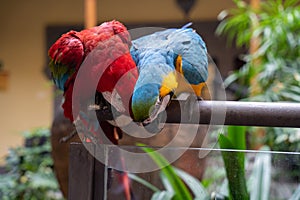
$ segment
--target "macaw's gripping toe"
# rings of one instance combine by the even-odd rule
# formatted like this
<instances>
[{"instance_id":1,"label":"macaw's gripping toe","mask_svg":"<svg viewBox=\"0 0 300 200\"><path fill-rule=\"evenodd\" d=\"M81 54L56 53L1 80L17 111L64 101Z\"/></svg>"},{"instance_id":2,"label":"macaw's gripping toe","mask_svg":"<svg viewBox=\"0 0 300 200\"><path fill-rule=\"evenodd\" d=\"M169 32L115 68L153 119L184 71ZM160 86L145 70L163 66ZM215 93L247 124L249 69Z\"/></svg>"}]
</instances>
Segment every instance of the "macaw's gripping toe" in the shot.
<instances>
[{"instance_id":1,"label":"macaw's gripping toe","mask_svg":"<svg viewBox=\"0 0 300 200\"><path fill-rule=\"evenodd\" d=\"M155 119L154 119L149 123L143 123L144 128L150 133L155 134L157 134L161 132L163 128L163 122L167 121L166 120L166 112L163 112L159 113Z\"/></svg>"}]
</instances>

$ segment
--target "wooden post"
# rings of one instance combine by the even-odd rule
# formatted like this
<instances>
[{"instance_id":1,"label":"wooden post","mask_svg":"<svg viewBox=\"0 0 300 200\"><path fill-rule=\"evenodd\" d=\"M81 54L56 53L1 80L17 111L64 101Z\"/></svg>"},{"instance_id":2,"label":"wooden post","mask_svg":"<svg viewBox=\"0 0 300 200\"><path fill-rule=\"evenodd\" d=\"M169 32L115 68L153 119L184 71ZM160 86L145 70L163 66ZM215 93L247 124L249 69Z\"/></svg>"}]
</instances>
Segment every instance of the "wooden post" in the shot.
<instances>
[{"instance_id":1,"label":"wooden post","mask_svg":"<svg viewBox=\"0 0 300 200\"><path fill-rule=\"evenodd\" d=\"M261 142L263 138L265 135L265 130L261 128L258 128L254 134L255 141L252 141L253 148L258 149L263 145ZM249 95L254 96L258 94L261 93L261 89L258 84L257 81L257 76L255 76L250 80L251 82L252 88ZM249 50L251 55L253 55L259 48L260 37L252 37L250 42L250 46ZM250 3L251 7L256 10L260 8L260 0L251 0ZM261 59L257 58L255 59L254 59L252 64L256 66L260 64L260 60ZM253 25L252 29L254 29L259 25L258 18L257 21L254 22Z\"/></svg>"},{"instance_id":2,"label":"wooden post","mask_svg":"<svg viewBox=\"0 0 300 200\"><path fill-rule=\"evenodd\" d=\"M105 172L107 172L106 167L96 159L90 153L82 143L70 143L69 166L69 181L68 200L103 200L105 195L104 192L105 192L106 182L104 179L105 177ZM94 149L94 145L90 144L90 149Z\"/></svg>"},{"instance_id":3,"label":"wooden post","mask_svg":"<svg viewBox=\"0 0 300 200\"><path fill-rule=\"evenodd\" d=\"M257 51L259 44L259 38L255 37L256 38L252 38L250 44L250 53L252 54ZM251 0L250 4L253 9L259 9L260 7L260 0ZM257 24L252 25L255 26L251 28L253 28L258 25L258 21L257 20Z\"/></svg>"},{"instance_id":4,"label":"wooden post","mask_svg":"<svg viewBox=\"0 0 300 200\"><path fill-rule=\"evenodd\" d=\"M250 3L253 8L259 8L260 6L260 0L251 0L251 2Z\"/></svg>"},{"instance_id":5,"label":"wooden post","mask_svg":"<svg viewBox=\"0 0 300 200\"><path fill-rule=\"evenodd\" d=\"M85 28L89 28L93 27L97 25L97 0L84 0L84 22Z\"/></svg>"},{"instance_id":6,"label":"wooden post","mask_svg":"<svg viewBox=\"0 0 300 200\"><path fill-rule=\"evenodd\" d=\"M250 46L249 51L251 55L252 55L257 52L257 51L259 47L260 38L258 37L252 37L250 42ZM255 76L250 80L251 82L252 88L250 92L250 96L253 96L261 92L257 82L256 79L258 78ZM250 3L251 7L256 10L260 8L260 0L251 0ZM258 17L256 22L255 20L251 28L252 30L250 31L253 31L259 24ZM260 62L259 58L255 58L257 59L254 59L252 64L256 66L260 64Z\"/></svg>"}]
</instances>

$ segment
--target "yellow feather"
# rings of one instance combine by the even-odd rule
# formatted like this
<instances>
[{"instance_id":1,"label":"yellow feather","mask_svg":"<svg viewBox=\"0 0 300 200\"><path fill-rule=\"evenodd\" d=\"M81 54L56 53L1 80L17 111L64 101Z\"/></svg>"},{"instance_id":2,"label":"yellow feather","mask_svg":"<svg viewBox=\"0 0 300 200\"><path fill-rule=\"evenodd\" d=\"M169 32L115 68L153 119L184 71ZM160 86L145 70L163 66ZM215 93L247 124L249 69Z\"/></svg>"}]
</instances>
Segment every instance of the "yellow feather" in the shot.
<instances>
[{"instance_id":1,"label":"yellow feather","mask_svg":"<svg viewBox=\"0 0 300 200\"><path fill-rule=\"evenodd\" d=\"M176 77L174 72L170 72L169 74L164 77L163 78L162 85L160 89L160 96L163 97L170 93L170 92L175 90L177 88L178 84L176 80Z\"/></svg>"},{"instance_id":2,"label":"yellow feather","mask_svg":"<svg viewBox=\"0 0 300 200\"><path fill-rule=\"evenodd\" d=\"M180 55L178 55L176 59L176 65L175 63L176 67L175 65L176 71L177 71L181 74L183 75L182 66L182 56Z\"/></svg>"},{"instance_id":3,"label":"yellow feather","mask_svg":"<svg viewBox=\"0 0 300 200\"><path fill-rule=\"evenodd\" d=\"M196 96L200 97L201 95L202 90L205 85L205 82L204 82L202 83L201 83L197 85L195 85L191 84L192 87L196 95Z\"/></svg>"}]
</instances>

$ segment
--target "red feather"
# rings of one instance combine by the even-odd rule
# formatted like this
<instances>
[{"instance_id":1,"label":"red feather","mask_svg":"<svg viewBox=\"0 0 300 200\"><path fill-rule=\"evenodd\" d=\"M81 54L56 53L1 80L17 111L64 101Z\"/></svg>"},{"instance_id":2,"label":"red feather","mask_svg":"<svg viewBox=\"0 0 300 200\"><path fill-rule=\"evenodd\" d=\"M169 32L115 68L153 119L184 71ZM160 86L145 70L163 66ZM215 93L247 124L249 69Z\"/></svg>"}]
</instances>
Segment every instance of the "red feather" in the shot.
<instances>
[{"instance_id":1,"label":"red feather","mask_svg":"<svg viewBox=\"0 0 300 200\"><path fill-rule=\"evenodd\" d=\"M49 50L49 56L56 62L62 63L70 68L74 69L75 73L71 74L64 86L65 89L64 94L65 100L63 105L65 116L73 122L72 111L73 111L75 117L79 110L87 107L86 102L90 97L95 95L95 91L91 91L92 85L97 85L97 92L111 92L115 89L120 96L123 104L125 107L128 114L130 112L129 103L138 74L135 64L130 54L129 49L131 44L130 35L125 26L119 22L114 20L112 21L103 23L99 26L83 30L79 32L71 31L65 34L55 42ZM73 88L77 73L82 66L83 68L80 72L80 84L77 84L76 93L79 93L73 95ZM72 102L72 97L76 98L76 102Z\"/></svg>"},{"instance_id":2,"label":"red feather","mask_svg":"<svg viewBox=\"0 0 300 200\"><path fill-rule=\"evenodd\" d=\"M62 64L68 67L69 68L78 68L82 62L83 61L84 53L84 48L82 42L78 36L77 37L78 32L72 30L67 33L63 34L51 47L48 52L50 58L56 63Z\"/></svg>"}]
</instances>

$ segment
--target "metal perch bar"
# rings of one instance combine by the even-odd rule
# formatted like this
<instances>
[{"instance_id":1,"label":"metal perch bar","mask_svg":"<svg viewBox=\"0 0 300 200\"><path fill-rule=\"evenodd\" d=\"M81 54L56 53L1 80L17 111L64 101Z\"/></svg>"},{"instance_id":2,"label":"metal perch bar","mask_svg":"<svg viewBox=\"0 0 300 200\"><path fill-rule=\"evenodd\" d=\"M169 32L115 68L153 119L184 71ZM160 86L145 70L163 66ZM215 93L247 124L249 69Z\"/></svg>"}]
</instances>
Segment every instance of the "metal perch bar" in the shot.
<instances>
[{"instance_id":1,"label":"metal perch bar","mask_svg":"<svg viewBox=\"0 0 300 200\"><path fill-rule=\"evenodd\" d=\"M194 104L194 108L191 114L195 115L200 112L199 124L230 125L256 126L277 127L289 127L300 128L300 103L296 103L252 102L228 101L199 101ZM181 114L180 101L174 100L170 103L167 109L167 123L191 123L190 121L181 119ZM225 121L220 119L214 120L215 116L218 118L221 114L225 115ZM214 117L212 119L212 112Z\"/></svg>"}]
</instances>

